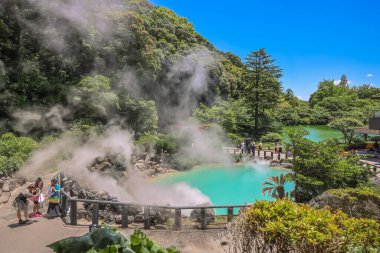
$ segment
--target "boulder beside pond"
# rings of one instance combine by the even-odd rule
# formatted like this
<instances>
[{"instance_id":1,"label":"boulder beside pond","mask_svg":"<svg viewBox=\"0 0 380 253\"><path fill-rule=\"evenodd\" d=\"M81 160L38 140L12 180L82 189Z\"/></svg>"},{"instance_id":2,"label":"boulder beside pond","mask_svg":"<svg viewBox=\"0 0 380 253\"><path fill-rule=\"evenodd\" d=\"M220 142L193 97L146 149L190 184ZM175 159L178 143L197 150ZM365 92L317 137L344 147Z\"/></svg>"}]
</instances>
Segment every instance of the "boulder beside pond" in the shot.
<instances>
[{"instance_id":1,"label":"boulder beside pond","mask_svg":"<svg viewBox=\"0 0 380 253\"><path fill-rule=\"evenodd\" d=\"M374 192L369 189L336 189L327 191L316 197L312 199L309 203L309 205L315 208L319 209L328 206L334 211L340 209L345 213L352 217L363 218L368 218L375 219L380 221L380 195Z\"/></svg>"},{"instance_id":2,"label":"boulder beside pond","mask_svg":"<svg viewBox=\"0 0 380 253\"><path fill-rule=\"evenodd\" d=\"M215 220L215 210L212 208L206 208L206 224L208 225L214 222ZM198 222L200 223L202 219L201 211L200 207L199 209L193 209L190 214L190 219L196 222ZM196 206L203 207L211 206L211 204L210 203L203 203Z\"/></svg>"}]
</instances>

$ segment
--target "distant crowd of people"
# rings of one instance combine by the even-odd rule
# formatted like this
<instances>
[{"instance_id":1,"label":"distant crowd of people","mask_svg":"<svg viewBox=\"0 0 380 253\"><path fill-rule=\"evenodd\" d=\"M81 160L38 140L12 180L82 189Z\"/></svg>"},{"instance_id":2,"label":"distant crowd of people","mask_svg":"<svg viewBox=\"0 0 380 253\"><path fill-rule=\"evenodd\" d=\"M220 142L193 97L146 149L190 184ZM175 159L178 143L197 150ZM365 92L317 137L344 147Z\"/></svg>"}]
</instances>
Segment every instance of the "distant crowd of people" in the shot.
<instances>
[{"instance_id":1,"label":"distant crowd of people","mask_svg":"<svg viewBox=\"0 0 380 253\"><path fill-rule=\"evenodd\" d=\"M33 214L30 216L33 218L38 218L43 216L41 211L43 208L43 204L47 196L48 202L48 206L46 214L46 217L51 218L57 217L61 215L60 206L59 207L60 197L60 185L57 179L52 179L45 196L43 193L43 189L44 185L42 180L39 176L33 185L32 183L16 197L12 205L16 208L17 212L18 224L26 224L31 222L28 211L29 201L33 203ZM25 219L22 219L22 212Z\"/></svg>"},{"instance_id":2,"label":"distant crowd of people","mask_svg":"<svg viewBox=\"0 0 380 253\"><path fill-rule=\"evenodd\" d=\"M245 154L255 156L256 148L256 143L250 138L248 138L241 142L240 146L241 154ZM280 142L275 142L274 145L274 155L275 153L278 157L278 160L280 160L282 152L283 152L283 148ZM263 145L261 141L260 141L258 145L258 148L259 152L263 150Z\"/></svg>"}]
</instances>

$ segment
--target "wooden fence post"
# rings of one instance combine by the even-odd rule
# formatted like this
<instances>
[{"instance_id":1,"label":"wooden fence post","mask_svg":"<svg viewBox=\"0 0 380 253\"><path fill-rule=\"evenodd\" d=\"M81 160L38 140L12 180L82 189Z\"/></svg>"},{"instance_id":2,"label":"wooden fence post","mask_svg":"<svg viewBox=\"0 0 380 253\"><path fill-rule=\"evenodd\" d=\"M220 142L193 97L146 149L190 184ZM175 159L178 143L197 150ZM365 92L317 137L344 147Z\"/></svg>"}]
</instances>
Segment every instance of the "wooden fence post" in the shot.
<instances>
[{"instance_id":1,"label":"wooden fence post","mask_svg":"<svg viewBox=\"0 0 380 253\"><path fill-rule=\"evenodd\" d=\"M150 215L150 206L145 206L144 209L144 229L150 229L150 220L151 222Z\"/></svg>"},{"instance_id":2,"label":"wooden fence post","mask_svg":"<svg viewBox=\"0 0 380 253\"><path fill-rule=\"evenodd\" d=\"M176 231L180 231L182 228L182 224L181 209L175 209L175 217L174 230Z\"/></svg>"},{"instance_id":3,"label":"wooden fence post","mask_svg":"<svg viewBox=\"0 0 380 253\"><path fill-rule=\"evenodd\" d=\"M73 225L77 225L77 202L78 201L72 200L70 202L70 224ZM73 198L74 197L70 198L73 199Z\"/></svg>"},{"instance_id":4,"label":"wooden fence post","mask_svg":"<svg viewBox=\"0 0 380 253\"><path fill-rule=\"evenodd\" d=\"M123 205L122 208L122 228L128 228L128 209L127 205Z\"/></svg>"},{"instance_id":5,"label":"wooden fence post","mask_svg":"<svg viewBox=\"0 0 380 253\"><path fill-rule=\"evenodd\" d=\"M61 205L62 210L61 215L61 217L65 217L67 214L67 196L64 194L62 194Z\"/></svg>"},{"instance_id":6,"label":"wooden fence post","mask_svg":"<svg viewBox=\"0 0 380 253\"><path fill-rule=\"evenodd\" d=\"M201 208L201 230L205 230L207 227L207 221L206 212L206 208Z\"/></svg>"},{"instance_id":7,"label":"wooden fence post","mask_svg":"<svg viewBox=\"0 0 380 253\"><path fill-rule=\"evenodd\" d=\"M233 207L228 207L227 212L228 210L227 214L228 212L227 217L227 221L230 222L232 221L233 217Z\"/></svg>"},{"instance_id":8,"label":"wooden fence post","mask_svg":"<svg viewBox=\"0 0 380 253\"><path fill-rule=\"evenodd\" d=\"M97 203L93 203L92 206L92 225L98 225L99 223L99 204Z\"/></svg>"}]
</instances>

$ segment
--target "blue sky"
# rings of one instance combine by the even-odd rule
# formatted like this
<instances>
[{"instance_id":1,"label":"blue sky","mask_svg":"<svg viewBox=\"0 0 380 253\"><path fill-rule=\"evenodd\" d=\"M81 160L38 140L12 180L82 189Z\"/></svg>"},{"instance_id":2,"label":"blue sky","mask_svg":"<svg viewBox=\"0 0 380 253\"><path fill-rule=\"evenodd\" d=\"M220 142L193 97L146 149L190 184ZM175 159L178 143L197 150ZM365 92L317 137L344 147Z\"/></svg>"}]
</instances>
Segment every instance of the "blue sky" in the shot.
<instances>
[{"instance_id":1,"label":"blue sky","mask_svg":"<svg viewBox=\"0 0 380 253\"><path fill-rule=\"evenodd\" d=\"M249 51L253 51L263 47L277 60L277 64L283 69L284 76L281 80L285 89L292 88L295 94L305 99L316 89L318 82L324 79L340 79L342 72L346 74L351 86L367 83L380 88L380 1L376 0L285 0L237 0L233 1L213 0L152 0L153 4L166 7L173 10L179 15L186 18L194 24L195 30L205 37L219 49L225 51L230 51L244 58Z\"/></svg>"}]
</instances>

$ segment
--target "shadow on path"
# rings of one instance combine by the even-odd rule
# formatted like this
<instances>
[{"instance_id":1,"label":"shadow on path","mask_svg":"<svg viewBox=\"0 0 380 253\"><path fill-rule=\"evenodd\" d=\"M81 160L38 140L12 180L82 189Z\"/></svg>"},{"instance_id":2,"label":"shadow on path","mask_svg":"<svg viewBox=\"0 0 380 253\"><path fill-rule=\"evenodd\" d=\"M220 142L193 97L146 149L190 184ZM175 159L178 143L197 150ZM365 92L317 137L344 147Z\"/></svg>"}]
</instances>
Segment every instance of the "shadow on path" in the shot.
<instances>
[{"instance_id":1,"label":"shadow on path","mask_svg":"<svg viewBox=\"0 0 380 253\"><path fill-rule=\"evenodd\" d=\"M9 223L8 227L14 229L12 228L22 227L26 226L31 225L34 223L38 222L40 221L34 220L23 224L16 223L10 224Z\"/></svg>"}]
</instances>

